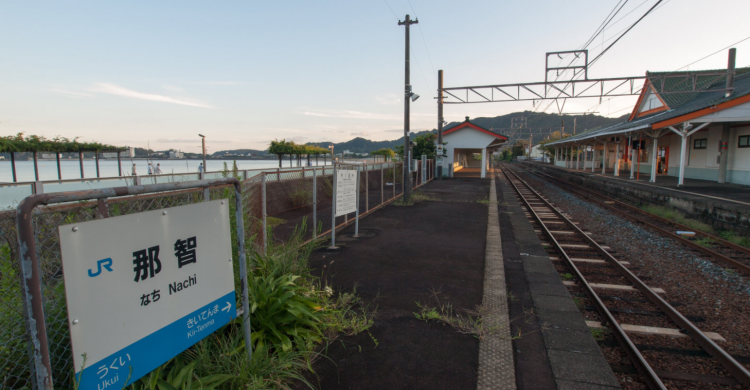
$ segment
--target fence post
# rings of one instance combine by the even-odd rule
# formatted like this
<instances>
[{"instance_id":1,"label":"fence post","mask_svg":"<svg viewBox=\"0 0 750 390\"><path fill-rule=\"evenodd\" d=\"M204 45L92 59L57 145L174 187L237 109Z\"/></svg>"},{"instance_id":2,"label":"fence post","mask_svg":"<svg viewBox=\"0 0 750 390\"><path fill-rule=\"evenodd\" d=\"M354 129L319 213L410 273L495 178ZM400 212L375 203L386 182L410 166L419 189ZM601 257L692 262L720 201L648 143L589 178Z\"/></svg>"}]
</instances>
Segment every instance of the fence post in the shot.
<instances>
[{"instance_id":1,"label":"fence post","mask_svg":"<svg viewBox=\"0 0 750 390\"><path fill-rule=\"evenodd\" d=\"M385 165L381 164L381 182L380 180L381 186L381 208L384 202L384 166Z\"/></svg>"},{"instance_id":2,"label":"fence post","mask_svg":"<svg viewBox=\"0 0 750 390\"><path fill-rule=\"evenodd\" d=\"M365 173L365 183L366 203L366 212L370 211L369 210L369 187L368 172L369 170L367 165L364 165Z\"/></svg>"},{"instance_id":3,"label":"fence post","mask_svg":"<svg viewBox=\"0 0 750 390\"><path fill-rule=\"evenodd\" d=\"M357 170L356 197L356 201L355 224L355 231L354 238L358 237L359 220L360 210L360 186L361 188L360 176L361 174L359 165L357 165Z\"/></svg>"},{"instance_id":4,"label":"fence post","mask_svg":"<svg viewBox=\"0 0 750 390\"><path fill-rule=\"evenodd\" d=\"M33 220L30 215L34 205L27 211L28 198L21 201L17 210L17 227L19 248L20 266L22 273L22 291L25 324L27 333L30 337L29 351L32 386L36 390L45 390L53 388L52 372L45 318L41 278L41 268L37 260L36 247L34 236Z\"/></svg>"},{"instance_id":5,"label":"fence post","mask_svg":"<svg viewBox=\"0 0 750 390\"><path fill-rule=\"evenodd\" d=\"M280 182L280 169L282 168L277 168L277 182Z\"/></svg>"},{"instance_id":6,"label":"fence post","mask_svg":"<svg viewBox=\"0 0 750 390\"><path fill-rule=\"evenodd\" d=\"M263 241L263 250L264 256L267 255L267 246L268 248L267 242L268 238L267 231L267 204L266 206L267 198L267 192L266 175L264 171L261 175L262 175L262 227L263 231L262 235Z\"/></svg>"},{"instance_id":7,"label":"fence post","mask_svg":"<svg viewBox=\"0 0 750 390\"><path fill-rule=\"evenodd\" d=\"M313 225L313 239L317 238L317 172L316 168L313 168Z\"/></svg>"},{"instance_id":8,"label":"fence post","mask_svg":"<svg viewBox=\"0 0 750 390\"><path fill-rule=\"evenodd\" d=\"M392 162L393 166L393 170L392 187L392 198L395 198L396 194L396 189L395 191L396 183L396 163L394 162Z\"/></svg>"},{"instance_id":9,"label":"fence post","mask_svg":"<svg viewBox=\"0 0 750 390\"><path fill-rule=\"evenodd\" d=\"M333 161L334 170L333 171L333 180L332 203L332 217L331 240L331 245L328 249L337 249L335 245L336 215L336 203L337 171L337 165L335 161Z\"/></svg>"},{"instance_id":10,"label":"fence post","mask_svg":"<svg viewBox=\"0 0 750 390\"><path fill-rule=\"evenodd\" d=\"M250 315L249 294L245 248L244 225L244 215L242 207L242 183L235 183L235 203L236 207L235 214L237 230L239 253L239 267L242 286L243 328L243 333L245 345L250 362L252 359L251 327Z\"/></svg>"}]
</instances>

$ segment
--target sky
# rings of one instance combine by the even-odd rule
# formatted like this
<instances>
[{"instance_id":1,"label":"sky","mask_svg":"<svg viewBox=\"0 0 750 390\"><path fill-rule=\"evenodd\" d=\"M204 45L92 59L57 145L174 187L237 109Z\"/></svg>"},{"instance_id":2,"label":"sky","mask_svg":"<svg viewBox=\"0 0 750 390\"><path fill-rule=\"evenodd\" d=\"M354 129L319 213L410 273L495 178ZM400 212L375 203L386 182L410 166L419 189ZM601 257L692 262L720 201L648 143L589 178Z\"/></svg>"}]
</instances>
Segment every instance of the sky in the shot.
<instances>
[{"instance_id":1,"label":"sky","mask_svg":"<svg viewBox=\"0 0 750 390\"><path fill-rule=\"evenodd\" d=\"M65 137L125 146L200 152L200 133L206 135L209 152L238 148L265 149L271 139L286 139L298 142L345 141L358 136L374 140L397 139L403 135L404 27L397 24L408 13L420 23L411 27L411 85L420 98L410 106L412 131L437 128L437 70L443 69L445 87L543 81L545 52L580 49L619 2L615 0L533 1L362 0L272 1L142 1L110 2L69 0L64 2L40 1L3 1L0 9L0 136L21 133ZM662 0L662 4L623 37L589 71L589 78L639 76L648 71L673 71L750 36L750 0L716 0L709 6L701 0ZM659 0L627 0L610 25L589 45L590 58L596 55ZM551 100L538 107L530 102L446 105L444 116L448 122L547 107ZM563 112L591 112L614 117L628 113L636 98L625 97L608 100L567 100ZM717 69L727 67L726 49L685 69ZM737 66L750 66L750 39L737 44ZM554 103L545 112L558 112Z\"/></svg>"}]
</instances>

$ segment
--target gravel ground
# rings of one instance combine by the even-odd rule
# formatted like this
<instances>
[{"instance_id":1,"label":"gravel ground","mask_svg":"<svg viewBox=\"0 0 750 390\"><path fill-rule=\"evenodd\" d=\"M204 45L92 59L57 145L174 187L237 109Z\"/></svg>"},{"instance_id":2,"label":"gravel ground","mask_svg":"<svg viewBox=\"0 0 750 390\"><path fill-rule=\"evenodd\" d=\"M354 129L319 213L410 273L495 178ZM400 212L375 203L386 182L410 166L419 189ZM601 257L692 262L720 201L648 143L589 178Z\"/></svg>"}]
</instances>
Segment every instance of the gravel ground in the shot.
<instances>
[{"instance_id":1,"label":"gravel ground","mask_svg":"<svg viewBox=\"0 0 750 390\"><path fill-rule=\"evenodd\" d=\"M594 239L611 247L619 260L631 262L629 268L648 284L666 290L665 299L674 305L685 315L706 319L695 323L700 329L718 333L728 340L719 345L732 355L750 356L750 283L744 278L712 262L702 259L698 253L669 238L660 236L566 192L558 187L527 174L522 176L560 210L572 216L583 230L593 232ZM643 355L659 369L674 371L685 371L723 377L729 375L711 359L691 357L660 352L648 351ZM691 350L700 349L692 340L650 336L633 336L639 343ZM616 317L624 323L669 327L677 327L666 317L616 313ZM595 274L590 281L623 284L625 279L613 276L611 272L592 266L578 266L584 274ZM620 348L602 348L611 363L629 365L629 361ZM619 302L607 301L608 306L660 311L650 303ZM728 387L667 380L665 384L670 388L724 388ZM623 388L632 389L643 388L641 383L633 381L633 375L617 373ZM584 316L592 320L598 320L598 315L594 312L585 311ZM587 298L579 298L583 305L591 305ZM567 272L560 261L558 270ZM638 293L633 293L632 298L644 298Z\"/></svg>"}]
</instances>

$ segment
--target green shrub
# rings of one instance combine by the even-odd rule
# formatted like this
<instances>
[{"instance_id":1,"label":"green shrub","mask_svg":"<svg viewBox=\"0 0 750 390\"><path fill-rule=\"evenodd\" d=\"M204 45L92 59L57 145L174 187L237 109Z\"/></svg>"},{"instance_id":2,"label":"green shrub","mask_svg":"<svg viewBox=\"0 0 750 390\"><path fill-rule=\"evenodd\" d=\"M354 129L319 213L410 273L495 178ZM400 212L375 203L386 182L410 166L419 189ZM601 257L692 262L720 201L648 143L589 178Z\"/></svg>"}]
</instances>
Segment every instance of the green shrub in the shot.
<instances>
[{"instance_id":1,"label":"green shrub","mask_svg":"<svg viewBox=\"0 0 750 390\"><path fill-rule=\"evenodd\" d=\"M284 351L290 351L295 343L299 349L311 350L315 343L323 342L323 334L320 329L321 321L321 302L312 295L309 290L294 283L300 276L288 274L280 276L266 275L253 277L250 284L251 306L252 341L255 348L263 348L267 345L273 345L279 347Z\"/></svg>"},{"instance_id":2,"label":"green shrub","mask_svg":"<svg viewBox=\"0 0 750 390\"><path fill-rule=\"evenodd\" d=\"M312 192L308 189L304 188L300 188L294 190L290 195L290 199L294 208L297 208L309 205L312 203Z\"/></svg>"}]
</instances>

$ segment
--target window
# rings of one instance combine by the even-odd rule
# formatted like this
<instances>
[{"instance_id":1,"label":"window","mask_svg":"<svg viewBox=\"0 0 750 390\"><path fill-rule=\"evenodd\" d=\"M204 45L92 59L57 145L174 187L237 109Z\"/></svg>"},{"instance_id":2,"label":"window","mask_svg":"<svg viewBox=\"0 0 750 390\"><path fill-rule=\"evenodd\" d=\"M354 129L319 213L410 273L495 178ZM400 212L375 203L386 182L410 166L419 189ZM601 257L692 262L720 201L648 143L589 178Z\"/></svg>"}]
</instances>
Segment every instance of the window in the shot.
<instances>
[{"instance_id":1,"label":"window","mask_svg":"<svg viewBox=\"0 0 750 390\"><path fill-rule=\"evenodd\" d=\"M706 149L707 145L707 139L698 139L694 140L694 149Z\"/></svg>"},{"instance_id":2,"label":"window","mask_svg":"<svg viewBox=\"0 0 750 390\"><path fill-rule=\"evenodd\" d=\"M738 148L746 148L750 147L750 135L743 135L745 136L740 136L738 142Z\"/></svg>"}]
</instances>

